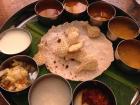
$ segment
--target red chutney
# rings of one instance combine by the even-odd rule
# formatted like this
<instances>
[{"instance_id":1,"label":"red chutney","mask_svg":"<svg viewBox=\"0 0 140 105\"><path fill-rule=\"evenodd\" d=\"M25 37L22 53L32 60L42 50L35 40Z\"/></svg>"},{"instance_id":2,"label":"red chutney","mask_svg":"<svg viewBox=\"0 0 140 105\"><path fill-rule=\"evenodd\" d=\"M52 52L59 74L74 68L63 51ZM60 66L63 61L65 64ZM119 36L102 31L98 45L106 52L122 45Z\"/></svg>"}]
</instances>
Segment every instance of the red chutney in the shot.
<instances>
[{"instance_id":1,"label":"red chutney","mask_svg":"<svg viewBox=\"0 0 140 105\"><path fill-rule=\"evenodd\" d=\"M104 92L99 89L95 88L96 89L88 89L84 91L83 90L82 100L82 104L87 103L89 105L111 105L109 99L108 100L108 96L105 95Z\"/></svg>"}]
</instances>

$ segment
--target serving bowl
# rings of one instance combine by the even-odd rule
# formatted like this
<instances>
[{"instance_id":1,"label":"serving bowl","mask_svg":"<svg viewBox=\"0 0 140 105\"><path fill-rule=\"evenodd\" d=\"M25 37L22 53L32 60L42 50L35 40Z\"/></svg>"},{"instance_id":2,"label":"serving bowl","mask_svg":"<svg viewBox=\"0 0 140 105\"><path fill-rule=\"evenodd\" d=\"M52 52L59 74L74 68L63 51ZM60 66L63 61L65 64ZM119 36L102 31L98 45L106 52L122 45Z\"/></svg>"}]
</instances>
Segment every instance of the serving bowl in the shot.
<instances>
[{"instance_id":1,"label":"serving bowl","mask_svg":"<svg viewBox=\"0 0 140 105\"><path fill-rule=\"evenodd\" d=\"M117 16L115 17L110 20L109 19L108 25L108 29L107 36L111 41L124 40L134 39L139 36L139 27L135 20L132 19L126 16Z\"/></svg>"},{"instance_id":2,"label":"serving bowl","mask_svg":"<svg viewBox=\"0 0 140 105\"><path fill-rule=\"evenodd\" d=\"M58 0L39 0L36 4L34 8L34 10L36 14L38 17L39 22L44 25L48 26L48 27L52 25L56 25L60 23L61 23L62 19L61 18L64 8L63 9L63 4Z\"/></svg>"},{"instance_id":3,"label":"serving bowl","mask_svg":"<svg viewBox=\"0 0 140 105\"><path fill-rule=\"evenodd\" d=\"M116 61L115 61L119 68L124 71L130 74L139 74L140 72L140 60L139 56L140 52L140 41L135 39L130 39L132 40L122 40L118 45L115 51L115 55Z\"/></svg>"},{"instance_id":4,"label":"serving bowl","mask_svg":"<svg viewBox=\"0 0 140 105\"><path fill-rule=\"evenodd\" d=\"M12 28L10 29L9 29L5 31L0 34L0 47L1 45L0 49L0 53L7 56L10 56L18 54L27 54L28 51L32 41L32 36L30 32L22 28Z\"/></svg>"},{"instance_id":5,"label":"serving bowl","mask_svg":"<svg viewBox=\"0 0 140 105\"><path fill-rule=\"evenodd\" d=\"M86 104L91 105L89 104L93 105L91 104L100 105L117 105L116 99L114 94L110 88L104 83L100 81L96 80L88 80L90 81L86 81L79 84L77 86L74 90L73 96L72 105L77 105Z\"/></svg>"},{"instance_id":6,"label":"serving bowl","mask_svg":"<svg viewBox=\"0 0 140 105\"><path fill-rule=\"evenodd\" d=\"M21 93L25 90L26 90L30 87L37 77L39 72L38 66L37 65L35 61L30 57L26 55L15 55L17 56L13 56L9 58L3 62L2 63L0 67L0 85L1 89L9 93Z\"/></svg>"},{"instance_id":7,"label":"serving bowl","mask_svg":"<svg viewBox=\"0 0 140 105\"><path fill-rule=\"evenodd\" d=\"M39 104L46 105L51 105L49 104L58 105L70 105L72 98L72 90L70 85L68 81L60 76L53 74L49 73L51 74L47 74L42 76L37 79L31 87L28 94L28 99L29 105L41 105Z\"/></svg>"},{"instance_id":8,"label":"serving bowl","mask_svg":"<svg viewBox=\"0 0 140 105\"><path fill-rule=\"evenodd\" d=\"M92 25L94 25L101 26L104 22L108 21L112 18L116 16L116 9L110 4L106 2L102 1L96 1L98 2L94 2L89 5L87 11L90 18L90 21Z\"/></svg>"},{"instance_id":9,"label":"serving bowl","mask_svg":"<svg viewBox=\"0 0 140 105\"><path fill-rule=\"evenodd\" d=\"M88 2L87 0L65 0L63 1L64 11L64 15L66 16L63 16L67 19L66 20L70 22L74 20L86 20L87 16L87 12Z\"/></svg>"}]
</instances>

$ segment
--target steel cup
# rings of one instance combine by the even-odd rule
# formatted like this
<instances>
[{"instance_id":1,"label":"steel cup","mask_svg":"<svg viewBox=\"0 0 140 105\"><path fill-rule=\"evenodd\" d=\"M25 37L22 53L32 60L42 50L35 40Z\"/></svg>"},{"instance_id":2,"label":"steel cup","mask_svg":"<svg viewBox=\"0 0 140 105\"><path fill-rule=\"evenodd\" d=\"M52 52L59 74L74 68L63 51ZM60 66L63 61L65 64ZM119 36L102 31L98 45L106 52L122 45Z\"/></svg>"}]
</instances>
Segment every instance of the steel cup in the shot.
<instances>
[{"instance_id":1,"label":"steel cup","mask_svg":"<svg viewBox=\"0 0 140 105\"><path fill-rule=\"evenodd\" d=\"M130 74L140 74L140 66L138 69L138 66L135 66L134 68L134 63L132 67L132 63L130 66L130 63L126 62L126 59L125 61L123 57L126 55L127 52L127 57L133 56L131 57L133 58L137 58L134 60L138 61L135 63L139 63L140 59L140 58L136 56L139 56L138 53L140 53L140 46L139 48L140 44L140 41L135 39L130 39L132 40L122 40L117 46L115 52L115 57L116 61L115 59L116 64L121 70L126 72ZM130 53L131 52L130 50L133 50L134 52L134 48L137 48L137 51L135 54ZM132 48L132 46L134 46L133 49ZM131 49L130 48L131 46ZM130 62L130 59L129 60ZM137 55L136 54L137 53Z\"/></svg>"},{"instance_id":2,"label":"steel cup","mask_svg":"<svg viewBox=\"0 0 140 105\"><path fill-rule=\"evenodd\" d=\"M34 8L36 14L37 14L39 22L44 25L49 27L50 26L60 24L62 20L61 15L62 14L64 9L63 10L63 5L60 1L56 0L39 0L36 4ZM47 10L46 12L44 11ZM49 16L50 15L52 16Z\"/></svg>"},{"instance_id":3,"label":"steel cup","mask_svg":"<svg viewBox=\"0 0 140 105\"><path fill-rule=\"evenodd\" d=\"M108 23L108 29L107 36L111 41L122 40L122 39L127 40L136 38L139 34L139 27L137 23L132 19L128 17L124 16L119 16L112 18ZM119 35L115 34L112 29L114 28L113 27L117 25L117 24L120 25L118 24L122 24L122 25L118 27L122 27L122 28L127 26L136 33L132 34L134 35L128 36L123 34ZM124 33L122 32L126 30L124 30L123 29L121 33ZM118 32L116 30L118 29L115 30L115 27L114 29L115 31Z\"/></svg>"},{"instance_id":4,"label":"steel cup","mask_svg":"<svg viewBox=\"0 0 140 105\"><path fill-rule=\"evenodd\" d=\"M92 25L101 26L103 22L105 22L109 20L116 15L116 9L110 4L103 1L96 1L98 2L94 2L89 5L87 11L90 18L90 22Z\"/></svg>"},{"instance_id":5,"label":"steel cup","mask_svg":"<svg viewBox=\"0 0 140 105\"><path fill-rule=\"evenodd\" d=\"M64 18L66 19L66 21L72 22L70 21L77 20L86 20L88 17L86 10L87 10L88 4L87 0L64 0L63 5L64 3L64 16L65 14Z\"/></svg>"}]
</instances>

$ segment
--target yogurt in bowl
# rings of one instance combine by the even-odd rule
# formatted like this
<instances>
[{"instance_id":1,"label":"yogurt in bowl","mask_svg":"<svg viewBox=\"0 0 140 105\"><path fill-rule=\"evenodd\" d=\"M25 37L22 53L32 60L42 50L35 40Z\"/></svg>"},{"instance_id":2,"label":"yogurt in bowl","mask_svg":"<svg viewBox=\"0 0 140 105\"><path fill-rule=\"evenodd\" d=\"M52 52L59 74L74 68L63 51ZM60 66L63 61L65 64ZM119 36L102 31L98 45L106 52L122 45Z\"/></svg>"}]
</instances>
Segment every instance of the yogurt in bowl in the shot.
<instances>
[{"instance_id":1,"label":"yogurt in bowl","mask_svg":"<svg viewBox=\"0 0 140 105\"><path fill-rule=\"evenodd\" d=\"M1 34L0 39L0 51L5 54L10 55L16 54L20 53L24 51L30 46L32 38L30 33L26 30L17 28L13 28L15 29L11 29L7 30Z\"/></svg>"}]
</instances>

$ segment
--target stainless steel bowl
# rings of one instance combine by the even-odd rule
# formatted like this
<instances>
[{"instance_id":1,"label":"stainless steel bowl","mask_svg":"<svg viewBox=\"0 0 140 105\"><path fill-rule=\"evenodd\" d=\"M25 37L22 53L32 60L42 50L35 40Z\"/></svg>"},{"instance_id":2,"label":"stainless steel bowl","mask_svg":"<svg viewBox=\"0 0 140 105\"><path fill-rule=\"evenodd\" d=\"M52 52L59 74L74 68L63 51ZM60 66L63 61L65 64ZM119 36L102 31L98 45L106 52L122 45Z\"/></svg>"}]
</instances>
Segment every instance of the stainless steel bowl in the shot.
<instances>
[{"instance_id":1,"label":"stainless steel bowl","mask_svg":"<svg viewBox=\"0 0 140 105\"><path fill-rule=\"evenodd\" d=\"M120 42L119 43L116 48L115 53L115 57L116 61L115 59L116 64L121 70L126 72L130 74L140 74L140 67L139 69L131 66L124 61L123 59L120 55L119 51L119 47L124 45L125 46L132 44L139 46L140 46L140 41L135 39L130 39L132 40L123 40ZM131 50L127 50L123 48L125 51L125 52L129 53L130 51ZM133 56L130 54L128 55L133 57L137 55L133 55ZM138 58L136 57L135 57L136 59Z\"/></svg>"},{"instance_id":2,"label":"stainless steel bowl","mask_svg":"<svg viewBox=\"0 0 140 105\"><path fill-rule=\"evenodd\" d=\"M94 2L89 5L87 11L90 18L90 23L93 25L101 26L103 23L109 20L116 15L116 11L115 7L108 3L104 1L96 1L98 2ZM104 19L105 20L102 19L103 17Z\"/></svg>"},{"instance_id":3,"label":"stainless steel bowl","mask_svg":"<svg viewBox=\"0 0 140 105\"><path fill-rule=\"evenodd\" d=\"M66 105L70 105L71 104L72 96L72 89L69 82L65 79L60 76L55 74L50 73L45 75L44 75L40 77L34 82L29 91L28 95L28 99L29 105L34 105L32 103L34 98L32 97L37 96L33 94L36 90L36 86L37 88L41 86L39 85L43 83L40 83L45 81L46 83L45 84L47 85L47 82L51 80L54 79L52 80L58 80L62 82L62 80L64 84L62 85L65 85L67 88L69 92L69 95L70 97L63 97L65 101L66 98L68 99L68 102ZM45 97L41 97L42 92L43 94L47 94L47 91L52 92L53 92L52 89L49 88L49 90L46 90L46 89L46 85L45 87L44 85L45 88L42 88L45 90L41 90L37 91L41 94L37 94L38 96L36 97L40 98L37 100L42 100L43 99L47 101L47 98ZM55 87L53 87L53 89L55 92L60 90L58 88L57 86ZM54 97L55 98L59 98L60 100L60 97L58 97L59 94L55 94L58 96ZM51 83L51 84L54 82L51 81ZM50 99L51 102L53 99ZM47 86L47 87L51 86L49 85ZM51 85L52 86L53 86L55 85ZM60 102L55 102L58 103ZM62 97L62 95L60 96ZM67 98L71 98L69 99ZM62 89L61 90L62 92Z\"/></svg>"},{"instance_id":4,"label":"stainless steel bowl","mask_svg":"<svg viewBox=\"0 0 140 105\"><path fill-rule=\"evenodd\" d=\"M64 9L64 18L65 20L70 22L76 20L87 20L88 16L87 13L88 1L86 0L65 0L63 1ZM87 8L83 11L76 13L72 13L74 12L67 11L65 3L67 3L68 2L78 2L84 4L86 7Z\"/></svg>"},{"instance_id":5,"label":"stainless steel bowl","mask_svg":"<svg viewBox=\"0 0 140 105\"><path fill-rule=\"evenodd\" d=\"M1 86L0 87L1 89L9 93L21 93L25 90L29 90L28 89L32 84L38 76L39 70L39 69L35 61L30 57L26 55L18 55L11 57L6 60L5 61L1 63L0 68L0 72L1 76L0 77L3 75L4 74L2 74L4 69L9 68L10 68L12 63L13 63L13 60L15 60L19 61L24 62L31 65L31 67L32 68L28 69L28 75L31 82L25 89L18 91L10 91L6 89Z\"/></svg>"},{"instance_id":6,"label":"stainless steel bowl","mask_svg":"<svg viewBox=\"0 0 140 105\"><path fill-rule=\"evenodd\" d=\"M74 103L76 97L78 93L85 89L95 89L95 88L99 89L104 92L104 93L108 98L111 104L109 105L117 105L117 102L114 94L110 87L108 86L104 83L100 81L96 80L91 80L83 82L78 85L77 86L74 91L73 94L73 96L72 105L76 105Z\"/></svg>"},{"instance_id":7,"label":"stainless steel bowl","mask_svg":"<svg viewBox=\"0 0 140 105\"><path fill-rule=\"evenodd\" d=\"M61 18L64 9L63 6L63 4L58 0L39 0L36 4L34 8L36 14L37 14L39 22L44 25L50 27L50 26L60 24L62 21L62 16ZM40 15L41 10L42 11L46 9L54 9L59 10L59 14L56 16L52 17L48 17L45 15Z\"/></svg>"},{"instance_id":8,"label":"stainless steel bowl","mask_svg":"<svg viewBox=\"0 0 140 105\"><path fill-rule=\"evenodd\" d=\"M128 17L124 16L115 16L117 17L113 17L110 21L109 19L108 25L108 29L107 36L111 41L123 40L126 40L133 39L139 36L139 27L135 20L132 19ZM134 37L129 38L125 38L117 36L119 35L114 35L116 34L112 32L111 27L112 26L114 25L112 24L116 24L119 23L127 25L132 28L132 29L136 31L134 35L132 36Z\"/></svg>"},{"instance_id":9,"label":"stainless steel bowl","mask_svg":"<svg viewBox=\"0 0 140 105\"><path fill-rule=\"evenodd\" d=\"M26 48L21 51L14 53L10 54L2 51L2 49L0 49L0 54L4 55L5 56L11 56L19 54L27 54L27 53L29 50L29 48L32 42L32 36L30 32L29 31L22 28L12 28L10 29L9 29L5 31L0 34L0 39L2 39L3 38L5 34L15 31L24 32L28 35L30 39L30 43L29 44ZM21 43L17 43L15 44L19 44ZM14 46L13 45L13 47L14 47Z\"/></svg>"}]
</instances>

